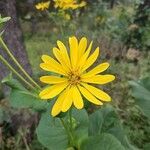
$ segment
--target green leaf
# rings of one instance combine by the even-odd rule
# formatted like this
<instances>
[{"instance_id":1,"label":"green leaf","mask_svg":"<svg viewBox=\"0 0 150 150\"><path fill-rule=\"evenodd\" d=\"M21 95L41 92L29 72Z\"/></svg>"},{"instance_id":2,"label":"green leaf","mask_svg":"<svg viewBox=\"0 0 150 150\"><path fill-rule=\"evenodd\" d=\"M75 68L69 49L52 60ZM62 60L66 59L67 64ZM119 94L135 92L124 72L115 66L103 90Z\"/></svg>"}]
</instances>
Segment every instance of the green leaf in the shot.
<instances>
[{"instance_id":1,"label":"green leaf","mask_svg":"<svg viewBox=\"0 0 150 150\"><path fill-rule=\"evenodd\" d=\"M134 98L135 96L136 101L135 101L137 105L139 105L143 113L149 118L150 118L150 77L147 77L142 79L139 82L131 81L128 83L131 85L132 89L132 93L131 93Z\"/></svg>"},{"instance_id":2,"label":"green leaf","mask_svg":"<svg viewBox=\"0 0 150 150\"><path fill-rule=\"evenodd\" d=\"M107 133L95 136L90 137L83 142L81 146L81 150L125 150L125 149L121 144L113 135L109 134L105 134Z\"/></svg>"},{"instance_id":3,"label":"green leaf","mask_svg":"<svg viewBox=\"0 0 150 150\"><path fill-rule=\"evenodd\" d=\"M1 14L0 16L0 24L3 23L4 23L10 20L12 18L10 17L6 17L2 18Z\"/></svg>"},{"instance_id":4,"label":"green leaf","mask_svg":"<svg viewBox=\"0 0 150 150\"><path fill-rule=\"evenodd\" d=\"M45 113L42 114L40 122L36 131L37 132L38 140L46 147L50 150L65 150L70 147L73 145L69 145L68 135L62 124L62 123L59 118L55 117L54 119L50 114L51 110L51 106L50 106ZM72 112L73 125L74 131L73 133L74 141L76 145L78 148L83 140L83 139L87 138L88 134L88 116L85 110L81 110L73 109ZM69 127L69 123L70 124L68 115L66 115L63 119L66 125Z\"/></svg>"},{"instance_id":5,"label":"green leaf","mask_svg":"<svg viewBox=\"0 0 150 150\"><path fill-rule=\"evenodd\" d=\"M42 144L50 150L65 150L67 148L68 144L68 139L67 134L64 128L61 123L60 119L58 118L53 118L50 114L51 106L47 108L47 112L43 113L41 117L41 119L38 126L36 130L38 139L41 143Z\"/></svg>"},{"instance_id":6,"label":"green leaf","mask_svg":"<svg viewBox=\"0 0 150 150\"><path fill-rule=\"evenodd\" d=\"M74 135L74 139L77 146L78 147L80 147L81 142L86 138L88 137L88 132L89 118L87 113L85 109L79 110L78 110L74 108L73 110L72 108L73 113L72 111L73 118L75 119L76 124L74 130L75 130Z\"/></svg>"},{"instance_id":7,"label":"green leaf","mask_svg":"<svg viewBox=\"0 0 150 150\"><path fill-rule=\"evenodd\" d=\"M120 120L113 107L109 105L106 105L106 106L96 111L92 114L90 115L89 120L90 118L89 129L89 134L93 136L102 134L103 133L107 133L111 134L117 138L121 143L123 146L129 150L137 149L130 144L130 143L128 139L123 130L123 128L121 124Z\"/></svg>"},{"instance_id":8,"label":"green leaf","mask_svg":"<svg viewBox=\"0 0 150 150\"><path fill-rule=\"evenodd\" d=\"M150 77L147 77L143 78L143 79L139 81L142 86L143 86L150 91Z\"/></svg>"},{"instance_id":9,"label":"green leaf","mask_svg":"<svg viewBox=\"0 0 150 150\"><path fill-rule=\"evenodd\" d=\"M150 150L150 143L148 143L144 145L143 150Z\"/></svg>"},{"instance_id":10,"label":"green leaf","mask_svg":"<svg viewBox=\"0 0 150 150\"><path fill-rule=\"evenodd\" d=\"M100 111L96 111L90 115L89 118L90 122L89 123L89 134L92 135L96 135L101 134L102 128L102 127L104 120L102 113Z\"/></svg>"},{"instance_id":11,"label":"green leaf","mask_svg":"<svg viewBox=\"0 0 150 150\"><path fill-rule=\"evenodd\" d=\"M19 108L30 108L35 110L36 111L44 111L46 109L47 105L47 101L44 101L39 98L37 93L33 92L29 92L18 80L12 78L12 74L10 74L2 80L2 84L3 83L7 85L12 89L10 95L10 103L12 107Z\"/></svg>"},{"instance_id":12,"label":"green leaf","mask_svg":"<svg viewBox=\"0 0 150 150\"><path fill-rule=\"evenodd\" d=\"M18 80L14 79L13 80L12 73L9 74L9 75L4 78L2 78L4 79L0 82L7 85L8 86L13 89L26 90Z\"/></svg>"},{"instance_id":13,"label":"green leaf","mask_svg":"<svg viewBox=\"0 0 150 150\"><path fill-rule=\"evenodd\" d=\"M44 111L46 109L47 103L47 102L40 99L35 95L33 95L33 93L26 91L19 90L15 89L12 89L10 96L10 102L11 106L15 107L16 108L30 108L35 110L36 111Z\"/></svg>"}]
</instances>

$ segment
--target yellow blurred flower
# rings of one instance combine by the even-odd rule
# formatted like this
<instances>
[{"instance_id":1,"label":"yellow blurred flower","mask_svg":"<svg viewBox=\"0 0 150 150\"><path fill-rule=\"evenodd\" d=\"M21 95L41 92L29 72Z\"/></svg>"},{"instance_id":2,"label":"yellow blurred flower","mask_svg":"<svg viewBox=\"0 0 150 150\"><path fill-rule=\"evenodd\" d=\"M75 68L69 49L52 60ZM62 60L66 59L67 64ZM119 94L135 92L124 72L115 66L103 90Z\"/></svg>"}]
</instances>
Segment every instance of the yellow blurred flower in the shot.
<instances>
[{"instance_id":1,"label":"yellow blurred flower","mask_svg":"<svg viewBox=\"0 0 150 150\"><path fill-rule=\"evenodd\" d=\"M80 7L83 7L87 4L85 3L87 2L83 1L80 3L77 2L77 0L54 0L55 4L54 3L55 8L59 8L58 7L64 10L71 8L72 9L76 9Z\"/></svg>"},{"instance_id":2,"label":"yellow blurred flower","mask_svg":"<svg viewBox=\"0 0 150 150\"><path fill-rule=\"evenodd\" d=\"M65 45L61 41L57 41L57 47L53 47L53 53L56 59L54 59L46 54L42 56L43 63L39 64L41 68L47 71L53 72L61 76L48 75L50 76L41 76L40 81L44 83L49 84L49 86L42 90L39 95L41 99L51 99L58 95L58 97L52 109L52 116L58 115L61 111L66 112L73 104L78 110L84 108L83 97L92 103L99 105L103 105L103 102L111 101L111 97L108 94L90 84L97 84L102 85L112 81L116 78L114 77L116 76L108 74L104 75L99 74L104 71L109 67L109 63L106 62L98 65L94 68L89 71L87 71L94 63L97 59L99 54L99 47L97 47L91 55L92 41L88 47L87 40L84 36L79 42L75 36L69 38L70 53L68 55L68 51Z\"/></svg>"},{"instance_id":3,"label":"yellow blurred flower","mask_svg":"<svg viewBox=\"0 0 150 150\"><path fill-rule=\"evenodd\" d=\"M70 20L71 18L69 14L65 14L64 18L67 20Z\"/></svg>"},{"instance_id":4,"label":"yellow blurred flower","mask_svg":"<svg viewBox=\"0 0 150 150\"><path fill-rule=\"evenodd\" d=\"M50 1L46 1L48 2L42 2L35 5L36 9L39 10L43 11L44 10L48 9L50 4Z\"/></svg>"}]
</instances>

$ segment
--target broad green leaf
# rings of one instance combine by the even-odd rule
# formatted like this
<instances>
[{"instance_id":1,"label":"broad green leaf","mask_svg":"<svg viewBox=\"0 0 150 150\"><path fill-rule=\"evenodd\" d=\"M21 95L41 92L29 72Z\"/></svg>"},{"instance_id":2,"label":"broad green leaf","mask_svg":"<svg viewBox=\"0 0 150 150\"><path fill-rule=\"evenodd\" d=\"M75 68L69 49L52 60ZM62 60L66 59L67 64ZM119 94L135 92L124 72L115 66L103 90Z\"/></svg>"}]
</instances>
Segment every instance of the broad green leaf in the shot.
<instances>
[{"instance_id":1,"label":"broad green leaf","mask_svg":"<svg viewBox=\"0 0 150 150\"><path fill-rule=\"evenodd\" d=\"M131 150L135 149L129 142L129 141L123 130L123 128L117 115L114 109L110 105L106 105L106 107L104 107L96 111L92 114L90 115L89 120L90 118L89 129L89 134L93 136L99 135L103 133L108 133L113 135L120 141L123 146L129 150Z\"/></svg>"},{"instance_id":2,"label":"broad green leaf","mask_svg":"<svg viewBox=\"0 0 150 150\"><path fill-rule=\"evenodd\" d=\"M37 93L33 92L29 92L18 80L12 78L12 74L9 75L2 80L2 84L3 83L7 85L12 89L10 95L10 102L11 106L15 107L16 108L30 108L35 110L36 111L42 111L46 109L47 101L44 101L39 98Z\"/></svg>"},{"instance_id":3,"label":"broad green leaf","mask_svg":"<svg viewBox=\"0 0 150 150\"><path fill-rule=\"evenodd\" d=\"M146 77L144 78L138 82L140 83L140 84L150 91L150 77Z\"/></svg>"},{"instance_id":4,"label":"broad green leaf","mask_svg":"<svg viewBox=\"0 0 150 150\"><path fill-rule=\"evenodd\" d=\"M65 150L70 147L72 146L70 145L69 144L68 135L60 119L56 117L54 118L50 115L51 109L51 107L46 110L48 111L42 114L40 122L36 131L37 132L38 140L46 147L50 150ZM73 133L74 141L76 145L76 147L79 147L83 139L87 138L88 134L88 118L87 114L85 110L81 110L73 109L72 112L72 120L74 132ZM64 120L65 124L69 127L70 124L68 115L66 115L65 118L60 118Z\"/></svg>"},{"instance_id":5,"label":"broad green leaf","mask_svg":"<svg viewBox=\"0 0 150 150\"><path fill-rule=\"evenodd\" d=\"M46 101L43 101L40 99L35 95L34 94L27 91L18 90L16 89L12 89L11 93L10 94L10 102L11 106L15 107L16 108L30 108L36 111L44 111L46 109L47 103Z\"/></svg>"},{"instance_id":6,"label":"broad green leaf","mask_svg":"<svg viewBox=\"0 0 150 150\"><path fill-rule=\"evenodd\" d=\"M147 77L143 79L138 82L132 81L129 82L130 86L131 84L132 89L132 93L131 93L134 98L135 96L136 101L135 101L137 105L139 105L141 109L146 116L150 118L150 77Z\"/></svg>"},{"instance_id":7,"label":"broad green leaf","mask_svg":"<svg viewBox=\"0 0 150 150\"><path fill-rule=\"evenodd\" d=\"M107 133L95 136L92 136L87 139L83 142L81 146L81 150L125 150L125 149L121 144L113 135L109 134L105 134Z\"/></svg>"},{"instance_id":8,"label":"broad green leaf","mask_svg":"<svg viewBox=\"0 0 150 150\"><path fill-rule=\"evenodd\" d=\"M81 110L78 110L74 108L72 111L73 111L72 113L73 117L75 120L75 126L74 131L75 129L74 136L75 142L78 148L79 146L80 148L80 143L83 142L81 141L88 137L88 132L89 118L87 113L85 109Z\"/></svg>"},{"instance_id":9,"label":"broad green leaf","mask_svg":"<svg viewBox=\"0 0 150 150\"><path fill-rule=\"evenodd\" d=\"M150 150L150 143L146 144L145 144L143 148L143 150Z\"/></svg>"},{"instance_id":10,"label":"broad green leaf","mask_svg":"<svg viewBox=\"0 0 150 150\"><path fill-rule=\"evenodd\" d=\"M3 79L1 82L1 83L5 84L11 88L14 89L26 90L18 80L14 79L13 80L12 73L9 74L9 75L4 78Z\"/></svg>"},{"instance_id":11,"label":"broad green leaf","mask_svg":"<svg viewBox=\"0 0 150 150\"><path fill-rule=\"evenodd\" d=\"M104 120L102 113L99 111L95 111L94 113L89 116L89 121L90 119L89 126L89 134L92 135L97 135L101 134L102 130L102 127Z\"/></svg>"},{"instance_id":12,"label":"broad green leaf","mask_svg":"<svg viewBox=\"0 0 150 150\"><path fill-rule=\"evenodd\" d=\"M50 150L65 150L67 148L68 144L68 139L67 134L63 126L62 125L61 120L58 118L53 118L50 114L51 106L50 108L48 107L46 112L42 114L41 119L38 126L36 130L38 139L41 143L42 145L46 147Z\"/></svg>"}]
</instances>

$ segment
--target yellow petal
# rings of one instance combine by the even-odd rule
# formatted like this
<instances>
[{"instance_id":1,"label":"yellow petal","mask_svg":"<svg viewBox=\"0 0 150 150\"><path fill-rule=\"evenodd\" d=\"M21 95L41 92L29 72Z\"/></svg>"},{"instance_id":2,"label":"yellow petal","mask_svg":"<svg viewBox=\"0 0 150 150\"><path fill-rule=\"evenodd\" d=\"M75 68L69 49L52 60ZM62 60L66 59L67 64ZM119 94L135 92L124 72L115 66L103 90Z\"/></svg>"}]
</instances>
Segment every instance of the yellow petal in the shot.
<instances>
[{"instance_id":1,"label":"yellow petal","mask_svg":"<svg viewBox=\"0 0 150 150\"><path fill-rule=\"evenodd\" d=\"M91 53L91 55L86 61L82 69L82 73L84 71L92 65L96 60L99 54L99 47L97 47L95 51L94 51L92 55Z\"/></svg>"},{"instance_id":2,"label":"yellow petal","mask_svg":"<svg viewBox=\"0 0 150 150\"><path fill-rule=\"evenodd\" d=\"M83 7L86 6L87 3L84 1L82 1L79 5L79 7Z\"/></svg>"},{"instance_id":3,"label":"yellow petal","mask_svg":"<svg viewBox=\"0 0 150 150\"><path fill-rule=\"evenodd\" d=\"M37 10L41 9L41 5L40 4L36 4L38 5L35 5L36 9L39 9Z\"/></svg>"},{"instance_id":4,"label":"yellow petal","mask_svg":"<svg viewBox=\"0 0 150 150\"><path fill-rule=\"evenodd\" d=\"M75 86L74 85L72 94L73 102L74 106L78 109L82 109L83 107L84 106L82 97L77 87Z\"/></svg>"},{"instance_id":5,"label":"yellow petal","mask_svg":"<svg viewBox=\"0 0 150 150\"><path fill-rule=\"evenodd\" d=\"M43 70L52 72L57 73L62 75L67 76L66 71L65 73L63 69L62 71L62 67L59 67L59 68L50 64L42 63L41 62L40 66Z\"/></svg>"},{"instance_id":6,"label":"yellow petal","mask_svg":"<svg viewBox=\"0 0 150 150\"><path fill-rule=\"evenodd\" d=\"M105 84L110 82L114 80L115 78L115 76L113 75L97 75L87 78L82 78L81 80L84 82L96 84Z\"/></svg>"},{"instance_id":7,"label":"yellow petal","mask_svg":"<svg viewBox=\"0 0 150 150\"><path fill-rule=\"evenodd\" d=\"M91 42L88 48L84 54L81 58L82 59L79 59L78 67L81 68L82 68L86 61L91 51L93 42Z\"/></svg>"},{"instance_id":8,"label":"yellow petal","mask_svg":"<svg viewBox=\"0 0 150 150\"><path fill-rule=\"evenodd\" d=\"M64 82L68 81L66 80L68 79L64 78L53 76L42 76L41 78L40 76L40 81L44 83L50 84L54 84Z\"/></svg>"},{"instance_id":9,"label":"yellow petal","mask_svg":"<svg viewBox=\"0 0 150 150\"><path fill-rule=\"evenodd\" d=\"M44 63L51 64L53 64L57 66L58 65L59 66L60 65L56 60L51 57L47 55L42 55L42 57L41 57Z\"/></svg>"},{"instance_id":10,"label":"yellow petal","mask_svg":"<svg viewBox=\"0 0 150 150\"><path fill-rule=\"evenodd\" d=\"M50 4L50 1L48 1L44 3L46 8L48 8Z\"/></svg>"},{"instance_id":11,"label":"yellow petal","mask_svg":"<svg viewBox=\"0 0 150 150\"><path fill-rule=\"evenodd\" d=\"M88 90L81 86L78 86L79 89L83 96L89 101L97 105L102 105L104 104L100 101L89 92Z\"/></svg>"},{"instance_id":12,"label":"yellow petal","mask_svg":"<svg viewBox=\"0 0 150 150\"><path fill-rule=\"evenodd\" d=\"M78 41L76 37L74 36L72 37L70 37L69 40L70 50L70 54L71 62L73 69L75 69L78 59Z\"/></svg>"},{"instance_id":13,"label":"yellow petal","mask_svg":"<svg viewBox=\"0 0 150 150\"><path fill-rule=\"evenodd\" d=\"M48 87L41 91L39 95L41 99L48 99L52 98L56 96L61 92L68 86L68 82L66 82L58 84Z\"/></svg>"},{"instance_id":14,"label":"yellow petal","mask_svg":"<svg viewBox=\"0 0 150 150\"><path fill-rule=\"evenodd\" d=\"M68 7L73 8L71 9L76 9L80 6L73 4L71 6L71 3Z\"/></svg>"},{"instance_id":15,"label":"yellow petal","mask_svg":"<svg viewBox=\"0 0 150 150\"><path fill-rule=\"evenodd\" d=\"M61 53L63 57L66 62L66 64L69 68L71 65L70 60L67 50L65 46L61 41L57 41L58 48L59 48Z\"/></svg>"},{"instance_id":16,"label":"yellow petal","mask_svg":"<svg viewBox=\"0 0 150 150\"><path fill-rule=\"evenodd\" d=\"M53 106L52 111L51 113L53 117L59 114L61 111L62 106L64 101L65 95L65 91L61 93Z\"/></svg>"},{"instance_id":17,"label":"yellow petal","mask_svg":"<svg viewBox=\"0 0 150 150\"><path fill-rule=\"evenodd\" d=\"M89 85L85 83L82 83L82 85L96 97L101 100L104 101L111 101L111 98L108 94L101 90L93 86Z\"/></svg>"},{"instance_id":18,"label":"yellow petal","mask_svg":"<svg viewBox=\"0 0 150 150\"><path fill-rule=\"evenodd\" d=\"M63 104L61 110L63 111L61 112L66 112L71 106L73 101L71 97L72 93L72 88L67 88L66 90L66 94L65 95Z\"/></svg>"},{"instance_id":19,"label":"yellow petal","mask_svg":"<svg viewBox=\"0 0 150 150\"><path fill-rule=\"evenodd\" d=\"M60 64L55 60L51 57L47 55L43 55L42 58L42 60L45 62L41 64L43 65L40 65L41 68L48 71L52 71L51 70L52 67L54 71L54 69L63 73L64 74L66 74L62 67L62 65Z\"/></svg>"},{"instance_id":20,"label":"yellow petal","mask_svg":"<svg viewBox=\"0 0 150 150\"><path fill-rule=\"evenodd\" d=\"M57 60L61 63L61 59L60 56L61 58L60 54L60 50L58 48L54 47L53 49L53 53Z\"/></svg>"},{"instance_id":21,"label":"yellow petal","mask_svg":"<svg viewBox=\"0 0 150 150\"><path fill-rule=\"evenodd\" d=\"M81 58L81 57L84 53L86 49L87 45L87 39L84 37L80 40L79 45L79 50L78 48L79 54L79 58Z\"/></svg>"},{"instance_id":22,"label":"yellow petal","mask_svg":"<svg viewBox=\"0 0 150 150\"><path fill-rule=\"evenodd\" d=\"M109 63L105 62L107 63L104 63L100 64L91 70L87 73L84 74L80 77L86 78L92 76L93 76L100 73L104 71L109 67Z\"/></svg>"},{"instance_id":23,"label":"yellow petal","mask_svg":"<svg viewBox=\"0 0 150 150\"><path fill-rule=\"evenodd\" d=\"M66 64L66 62L63 58L62 54L61 54L60 50L54 47L53 49L53 53L57 59L61 64L66 73L68 73L70 71Z\"/></svg>"}]
</instances>

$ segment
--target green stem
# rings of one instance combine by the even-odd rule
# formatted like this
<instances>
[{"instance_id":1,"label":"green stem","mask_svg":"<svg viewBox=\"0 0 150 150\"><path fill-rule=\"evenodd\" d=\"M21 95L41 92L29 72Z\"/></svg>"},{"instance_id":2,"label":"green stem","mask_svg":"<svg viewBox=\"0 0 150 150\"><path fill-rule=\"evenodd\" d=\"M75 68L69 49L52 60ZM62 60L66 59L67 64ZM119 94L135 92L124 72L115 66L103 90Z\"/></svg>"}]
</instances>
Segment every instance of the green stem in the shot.
<instances>
[{"instance_id":1,"label":"green stem","mask_svg":"<svg viewBox=\"0 0 150 150\"><path fill-rule=\"evenodd\" d=\"M67 126L62 118L60 118L60 120L68 135L69 138L70 136L71 144L70 142L71 146L74 146L74 139L72 134L68 128L68 126Z\"/></svg>"},{"instance_id":2,"label":"green stem","mask_svg":"<svg viewBox=\"0 0 150 150\"><path fill-rule=\"evenodd\" d=\"M70 129L70 133L72 136L73 146L75 146L74 143L74 137L73 124L72 119L73 121L72 114L72 109L71 107L69 111L69 115Z\"/></svg>"},{"instance_id":3,"label":"green stem","mask_svg":"<svg viewBox=\"0 0 150 150\"><path fill-rule=\"evenodd\" d=\"M70 127L71 132L72 132L72 128L73 130L72 125L72 109L70 107L69 114Z\"/></svg>"},{"instance_id":4,"label":"green stem","mask_svg":"<svg viewBox=\"0 0 150 150\"><path fill-rule=\"evenodd\" d=\"M0 59L11 71L15 74L25 83L31 88L34 90L36 89L27 81L12 67L5 59L6 58L3 58L0 54Z\"/></svg>"},{"instance_id":5,"label":"green stem","mask_svg":"<svg viewBox=\"0 0 150 150\"><path fill-rule=\"evenodd\" d=\"M56 24L54 25L58 26L62 35L63 37L64 35L64 34L63 30L62 25L59 24L59 26L55 19L51 16L47 10L46 11L46 12L49 18L53 20L52 21Z\"/></svg>"},{"instance_id":6,"label":"green stem","mask_svg":"<svg viewBox=\"0 0 150 150\"><path fill-rule=\"evenodd\" d=\"M5 50L15 63L24 74L39 90L40 88L40 87L29 75L23 68L15 58L12 53L11 53L9 49L3 40L1 36L0 38L0 42Z\"/></svg>"}]
</instances>

